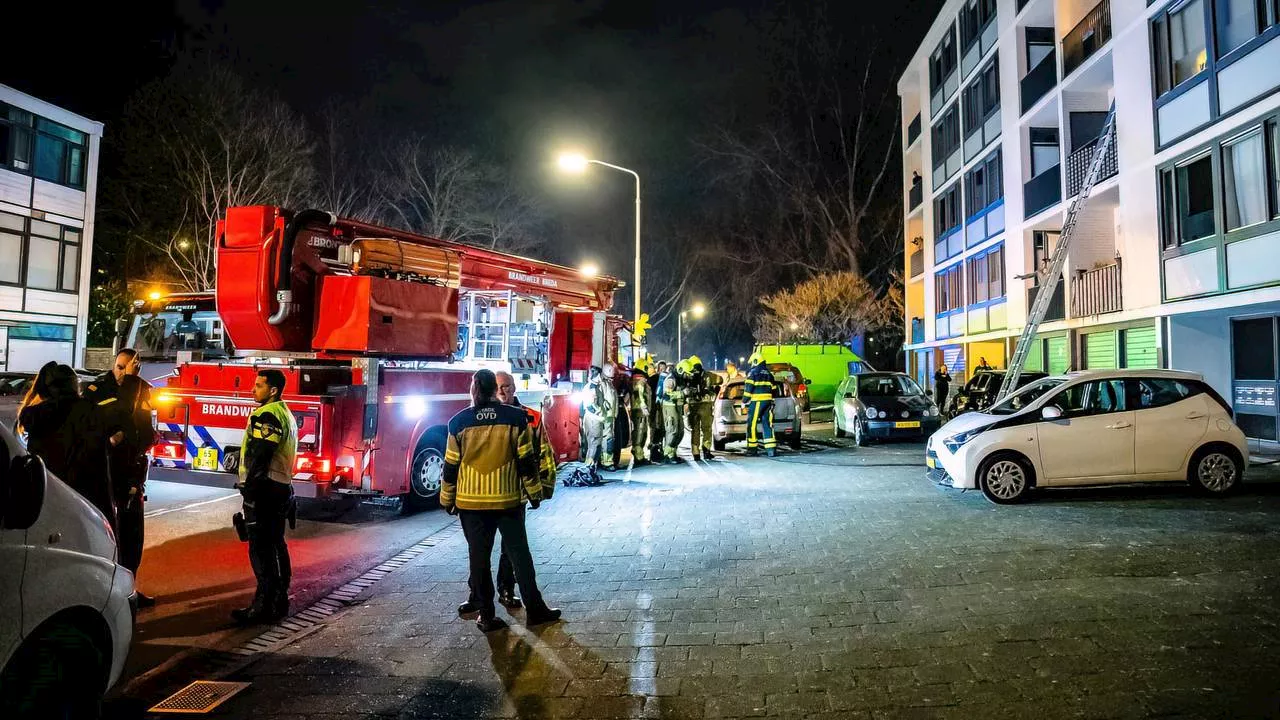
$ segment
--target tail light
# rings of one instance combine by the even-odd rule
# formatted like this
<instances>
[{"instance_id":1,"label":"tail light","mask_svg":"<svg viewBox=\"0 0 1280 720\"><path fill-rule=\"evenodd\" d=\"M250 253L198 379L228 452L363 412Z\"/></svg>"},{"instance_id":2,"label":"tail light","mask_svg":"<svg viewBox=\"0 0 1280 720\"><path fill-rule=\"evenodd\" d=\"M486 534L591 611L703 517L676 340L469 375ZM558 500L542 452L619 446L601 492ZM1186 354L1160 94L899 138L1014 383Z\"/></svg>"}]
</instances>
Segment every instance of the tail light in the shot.
<instances>
[{"instance_id":1,"label":"tail light","mask_svg":"<svg viewBox=\"0 0 1280 720\"><path fill-rule=\"evenodd\" d=\"M179 443L162 441L153 446L149 453L153 458L171 460L181 460L185 458L185 448Z\"/></svg>"},{"instance_id":2,"label":"tail light","mask_svg":"<svg viewBox=\"0 0 1280 720\"><path fill-rule=\"evenodd\" d=\"M295 460L294 474L303 474L307 473L315 475L319 480L326 481L331 480L333 467L331 459L323 457L315 457L300 455Z\"/></svg>"},{"instance_id":3,"label":"tail light","mask_svg":"<svg viewBox=\"0 0 1280 720\"><path fill-rule=\"evenodd\" d=\"M796 385L796 394L802 396L807 395L807 386L802 383Z\"/></svg>"}]
</instances>

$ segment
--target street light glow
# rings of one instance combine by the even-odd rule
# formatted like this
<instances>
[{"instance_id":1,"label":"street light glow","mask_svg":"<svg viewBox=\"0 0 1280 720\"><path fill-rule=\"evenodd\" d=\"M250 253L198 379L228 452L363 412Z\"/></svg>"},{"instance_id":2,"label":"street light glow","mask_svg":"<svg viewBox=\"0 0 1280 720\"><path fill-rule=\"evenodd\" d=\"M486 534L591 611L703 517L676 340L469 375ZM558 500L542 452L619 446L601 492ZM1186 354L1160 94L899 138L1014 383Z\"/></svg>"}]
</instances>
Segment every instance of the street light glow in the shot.
<instances>
[{"instance_id":1,"label":"street light glow","mask_svg":"<svg viewBox=\"0 0 1280 720\"><path fill-rule=\"evenodd\" d=\"M594 278L599 274L600 270L599 266L595 263L591 262L587 262L582 264L579 270L581 275L585 278Z\"/></svg>"},{"instance_id":2,"label":"street light glow","mask_svg":"<svg viewBox=\"0 0 1280 720\"><path fill-rule=\"evenodd\" d=\"M794 331L798 330L799 325L795 322L791 322L789 326L790 330Z\"/></svg>"},{"instance_id":3,"label":"street light glow","mask_svg":"<svg viewBox=\"0 0 1280 720\"><path fill-rule=\"evenodd\" d=\"M562 153L558 159L558 164L563 171L574 173L581 173L585 171L589 162L587 157L580 153Z\"/></svg>"},{"instance_id":4,"label":"street light glow","mask_svg":"<svg viewBox=\"0 0 1280 720\"><path fill-rule=\"evenodd\" d=\"M157 290L153 290L148 293L148 299L154 301L161 299L163 296L161 292Z\"/></svg>"},{"instance_id":5,"label":"street light glow","mask_svg":"<svg viewBox=\"0 0 1280 720\"><path fill-rule=\"evenodd\" d=\"M702 317L706 312L706 308L704 304L700 303L696 303L692 306L691 310L694 317Z\"/></svg>"},{"instance_id":6,"label":"street light glow","mask_svg":"<svg viewBox=\"0 0 1280 720\"><path fill-rule=\"evenodd\" d=\"M190 243L187 239L183 239L178 241L177 245L179 249L184 250L188 249L190 247Z\"/></svg>"}]
</instances>

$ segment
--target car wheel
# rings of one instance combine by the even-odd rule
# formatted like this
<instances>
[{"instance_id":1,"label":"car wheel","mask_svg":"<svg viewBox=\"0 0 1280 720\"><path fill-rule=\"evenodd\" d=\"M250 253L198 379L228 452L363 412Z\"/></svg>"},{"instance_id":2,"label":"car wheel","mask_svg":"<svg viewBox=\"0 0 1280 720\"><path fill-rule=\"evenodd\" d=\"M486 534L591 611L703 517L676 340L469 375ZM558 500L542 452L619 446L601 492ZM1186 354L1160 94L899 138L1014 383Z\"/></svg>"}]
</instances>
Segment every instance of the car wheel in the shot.
<instances>
[{"instance_id":1,"label":"car wheel","mask_svg":"<svg viewBox=\"0 0 1280 720\"><path fill-rule=\"evenodd\" d=\"M843 413L837 410L834 414L833 422L834 426L834 433L837 438L842 438L847 436L847 432L841 427L840 418Z\"/></svg>"},{"instance_id":2,"label":"car wheel","mask_svg":"<svg viewBox=\"0 0 1280 720\"><path fill-rule=\"evenodd\" d=\"M1221 445L1213 445L1198 449L1188 466L1189 482L1200 491L1209 495L1220 496L1228 494L1238 486L1243 472L1243 464L1235 450Z\"/></svg>"},{"instance_id":3,"label":"car wheel","mask_svg":"<svg viewBox=\"0 0 1280 720\"><path fill-rule=\"evenodd\" d=\"M9 662L0 678L0 717L75 718L98 717L109 670L109 659L87 631L74 625L59 623L42 631L23 645Z\"/></svg>"},{"instance_id":4,"label":"car wheel","mask_svg":"<svg viewBox=\"0 0 1280 720\"><path fill-rule=\"evenodd\" d=\"M978 471L978 482L985 496L992 502L998 504L1012 504L1024 501L1031 490L1032 482L1032 471L1030 466L1024 459L1011 455L998 455L984 461Z\"/></svg>"},{"instance_id":5,"label":"car wheel","mask_svg":"<svg viewBox=\"0 0 1280 720\"><path fill-rule=\"evenodd\" d=\"M864 421L860 417L855 419L853 429L853 435L855 446L864 447L870 444L871 440L866 431Z\"/></svg>"},{"instance_id":6,"label":"car wheel","mask_svg":"<svg viewBox=\"0 0 1280 720\"><path fill-rule=\"evenodd\" d=\"M225 471L232 474L237 474L239 465L240 457L239 448L235 448L229 447L224 450L223 457L223 466Z\"/></svg>"}]
</instances>

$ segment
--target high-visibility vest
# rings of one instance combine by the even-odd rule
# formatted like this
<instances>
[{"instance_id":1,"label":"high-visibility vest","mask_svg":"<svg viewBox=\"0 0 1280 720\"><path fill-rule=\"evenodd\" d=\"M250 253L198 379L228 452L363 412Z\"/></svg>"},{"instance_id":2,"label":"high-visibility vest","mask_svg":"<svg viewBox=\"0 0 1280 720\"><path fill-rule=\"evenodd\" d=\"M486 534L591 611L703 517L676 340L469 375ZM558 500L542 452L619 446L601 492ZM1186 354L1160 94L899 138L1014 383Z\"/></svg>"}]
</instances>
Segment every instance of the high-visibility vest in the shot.
<instances>
[{"instance_id":1,"label":"high-visibility vest","mask_svg":"<svg viewBox=\"0 0 1280 720\"><path fill-rule=\"evenodd\" d=\"M290 486L297 452L297 430L294 416L282 399L259 406L249 417L241 443L238 473L241 485L247 478L246 452L251 438L277 443L269 467L268 475L272 481ZM273 415L282 429L282 436L269 426L261 423L255 424L254 420L263 415Z\"/></svg>"}]
</instances>

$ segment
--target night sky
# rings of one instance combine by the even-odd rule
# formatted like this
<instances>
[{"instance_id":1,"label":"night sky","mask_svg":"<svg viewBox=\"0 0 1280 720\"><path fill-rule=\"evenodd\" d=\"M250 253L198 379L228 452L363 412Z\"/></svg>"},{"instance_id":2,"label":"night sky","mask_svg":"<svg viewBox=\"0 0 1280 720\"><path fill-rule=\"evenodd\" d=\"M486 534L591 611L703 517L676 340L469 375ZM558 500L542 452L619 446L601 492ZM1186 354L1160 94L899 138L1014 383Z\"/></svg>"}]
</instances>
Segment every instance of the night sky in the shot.
<instances>
[{"instance_id":1,"label":"night sky","mask_svg":"<svg viewBox=\"0 0 1280 720\"><path fill-rule=\"evenodd\" d=\"M769 62L783 17L823 5L823 1L786 3L719 0L554 0L318 2L297 0L181 0L176 3L138 2L96 4L60 25L46 17L6 25L30 28L0 42L0 81L106 123L106 138L131 91L166 72L176 54L197 52L225 59L252 83L273 89L298 110L311 114L330 96L389 131L417 131L476 150L512 169L528 187L536 188L563 224L566 238L548 253L572 265L590 257L599 260L606 271L629 279L632 218L630 177L602 170L572 182L554 174L551 162L559 148L572 147L638 171L644 180L646 254L660 251L666 233L698 202L697 141L718 126L748 127L766 120L781 79ZM882 2L828 0L825 18L851 44L875 40L881 81L890 88L941 6L941 0ZM23 3L20 13L43 10L39 4Z\"/></svg>"}]
</instances>

